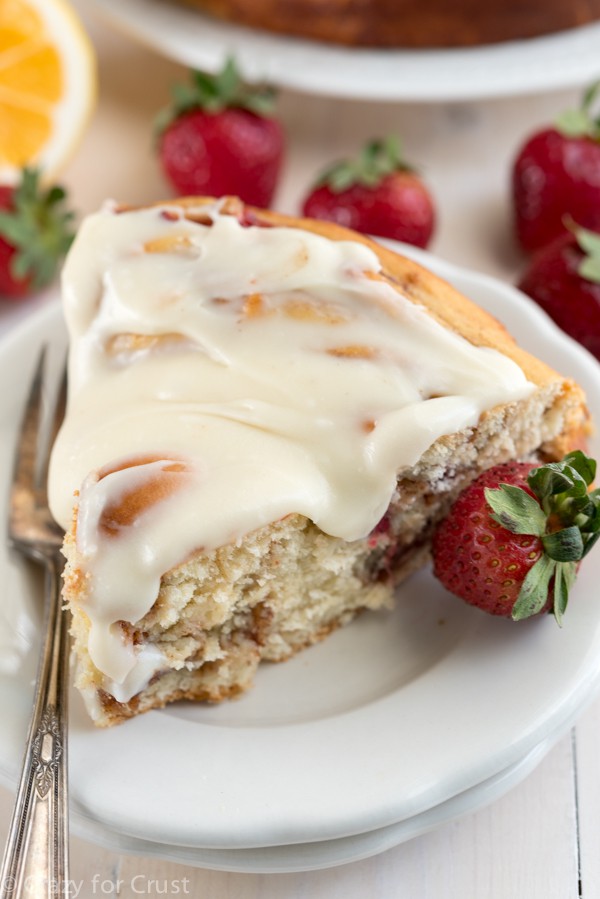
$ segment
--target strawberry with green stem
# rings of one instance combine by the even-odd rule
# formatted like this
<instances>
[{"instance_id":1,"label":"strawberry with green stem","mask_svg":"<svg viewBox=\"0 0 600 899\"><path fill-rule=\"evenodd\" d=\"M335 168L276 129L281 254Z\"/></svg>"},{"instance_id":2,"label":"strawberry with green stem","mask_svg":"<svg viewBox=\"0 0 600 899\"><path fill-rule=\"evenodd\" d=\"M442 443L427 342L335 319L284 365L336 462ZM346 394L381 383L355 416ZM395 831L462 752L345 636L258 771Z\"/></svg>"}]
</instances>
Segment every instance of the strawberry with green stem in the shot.
<instances>
[{"instance_id":1,"label":"strawberry with green stem","mask_svg":"<svg viewBox=\"0 0 600 899\"><path fill-rule=\"evenodd\" d=\"M600 360L600 234L580 227L571 222L565 222L570 230L534 255L519 284L520 289L537 302L564 331L577 340Z\"/></svg>"},{"instance_id":2,"label":"strawberry with green stem","mask_svg":"<svg viewBox=\"0 0 600 899\"><path fill-rule=\"evenodd\" d=\"M537 466L532 463L506 463L486 471L462 492L435 533L432 546L435 575L450 592L489 613L519 620L547 611L553 611L557 621L561 624L580 561L589 553L600 535L600 490L588 490L595 477L596 463L581 451L573 451L560 462Z\"/></svg>"},{"instance_id":3,"label":"strawberry with green stem","mask_svg":"<svg viewBox=\"0 0 600 899\"><path fill-rule=\"evenodd\" d=\"M40 184L40 173L31 167L22 170L21 182L14 186L0 186L0 296L9 299L18 299L49 284L55 276L58 265L68 250L74 237L73 214L66 206L66 193L60 185L43 188Z\"/></svg>"},{"instance_id":4,"label":"strawberry with green stem","mask_svg":"<svg viewBox=\"0 0 600 899\"><path fill-rule=\"evenodd\" d=\"M530 137L519 152L513 166L512 189L516 236L524 250L531 252L545 246L565 231L564 219L568 214L581 226L600 231L600 114L595 110L600 99L600 81L585 91L580 108L566 111L558 118L554 127L545 128Z\"/></svg>"},{"instance_id":5,"label":"strawberry with green stem","mask_svg":"<svg viewBox=\"0 0 600 899\"><path fill-rule=\"evenodd\" d=\"M283 128L273 116L275 96L273 89L267 86L248 86L241 79L234 62L231 57L217 75L192 70L190 83L176 85L173 89L173 103L159 114L157 122L159 156L166 176L178 194L215 196L236 195L248 204L265 207L271 204L283 160L285 141Z\"/></svg>"},{"instance_id":6,"label":"strawberry with green stem","mask_svg":"<svg viewBox=\"0 0 600 899\"><path fill-rule=\"evenodd\" d=\"M366 144L357 158L335 163L324 171L303 203L303 214L308 217L330 221L367 234L399 240L421 247L426 247L431 239L435 224L435 210L431 195L413 168L402 159L398 138L390 137L384 140L374 140Z\"/></svg>"}]
</instances>

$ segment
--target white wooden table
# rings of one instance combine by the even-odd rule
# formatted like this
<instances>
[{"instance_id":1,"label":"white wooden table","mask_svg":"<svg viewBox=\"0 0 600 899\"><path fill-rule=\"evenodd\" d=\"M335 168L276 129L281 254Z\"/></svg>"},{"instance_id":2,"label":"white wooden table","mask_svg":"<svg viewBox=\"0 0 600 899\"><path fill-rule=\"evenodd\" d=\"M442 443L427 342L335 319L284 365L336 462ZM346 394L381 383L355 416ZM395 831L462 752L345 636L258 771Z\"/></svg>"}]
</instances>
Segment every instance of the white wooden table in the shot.
<instances>
[{"instance_id":1,"label":"white wooden table","mask_svg":"<svg viewBox=\"0 0 600 899\"><path fill-rule=\"evenodd\" d=\"M600 772L600 703L598 699L528 778L493 805L371 859L320 872L282 875L225 874L105 851L75 838L72 842L72 875L81 896L121 896L191 895L203 899L298 899L310 896L332 899L574 899L600 899ZM275 207L294 213L313 175L332 158L355 149L367 138L396 132L402 136L408 158L420 166L437 199L440 215L437 235L431 249L451 261L513 281L523 262L511 242L507 183L510 161L520 140L538 123L545 123L576 98L573 92L536 97L504 100L481 104L413 106L409 104L356 103L284 93L279 110L290 136L289 156ZM168 195L152 151L151 126L155 112L167 99L169 84L184 75L182 69L112 31L85 12L85 18L99 53L101 99L83 145L63 177L80 214L94 210L107 196L137 204L156 200ZM0 303L0 336L45 301L37 298L17 307ZM7 830L12 797L0 789L0 841Z\"/></svg>"}]
</instances>

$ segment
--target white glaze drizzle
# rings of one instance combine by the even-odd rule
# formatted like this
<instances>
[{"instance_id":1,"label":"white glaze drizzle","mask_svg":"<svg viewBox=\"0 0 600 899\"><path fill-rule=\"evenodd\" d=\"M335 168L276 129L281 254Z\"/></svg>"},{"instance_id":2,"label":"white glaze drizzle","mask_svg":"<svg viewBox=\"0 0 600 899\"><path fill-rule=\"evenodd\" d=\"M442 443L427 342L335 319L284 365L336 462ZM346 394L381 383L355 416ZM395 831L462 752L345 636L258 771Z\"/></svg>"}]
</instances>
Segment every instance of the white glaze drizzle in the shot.
<instances>
[{"instance_id":1,"label":"white glaze drizzle","mask_svg":"<svg viewBox=\"0 0 600 899\"><path fill-rule=\"evenodd\" d=\"M65 529L71 520L74 492L80 489L77 540L88 585L85 610L91 620L90 653L113 695L126 702L166 663L154 647L134 647L117 622L137 623L153 606L161 575L200 548L206 551L243 538L247 533L293 512L305 515L327 533L350 541L368 535L387 509L399 469L413 465L439 436L476 425L483 410L527 396L533 388L515 363L495 350L476 347L441 325L375 274L382 268L374 251L358 242L340 242L288 227L243 227L234 216L211 209L212 225L199 224L186 218L178 206L123 212L106 209L84 221L64 269L63 288L70 343L68 414L53 453L50 476L51 507ZM99 525L104 511L156 476L179 485L110 536ZM99 477L98 470L138 456L153 458L150 462ZM152 344L124 346L114 339L131 334L159 339ZM173 458L184 460L185 471L173 475L162 471Z\"/></svg>"}]
</instances>

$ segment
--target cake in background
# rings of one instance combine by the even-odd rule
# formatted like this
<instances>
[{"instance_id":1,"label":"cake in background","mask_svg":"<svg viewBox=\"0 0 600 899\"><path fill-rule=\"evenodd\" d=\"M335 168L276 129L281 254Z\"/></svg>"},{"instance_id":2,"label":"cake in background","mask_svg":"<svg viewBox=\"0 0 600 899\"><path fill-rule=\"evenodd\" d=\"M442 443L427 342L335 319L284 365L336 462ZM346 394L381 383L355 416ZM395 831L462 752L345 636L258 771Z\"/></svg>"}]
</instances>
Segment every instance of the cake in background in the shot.
<instances>
[{"instance_id":1,"label":"cake in background","mask_svg":"<svg viewBox=\"0 0 600 899\"><path fill-rule=\"evenodd\" d=\"M336 44L367 47L408 48L434 48L470 46L531 38L581 26L600 19L600 0L474 0L185 0L190 4L205 12L233 23L291 36L312 39Z\"/></svg>"}]
</instances>

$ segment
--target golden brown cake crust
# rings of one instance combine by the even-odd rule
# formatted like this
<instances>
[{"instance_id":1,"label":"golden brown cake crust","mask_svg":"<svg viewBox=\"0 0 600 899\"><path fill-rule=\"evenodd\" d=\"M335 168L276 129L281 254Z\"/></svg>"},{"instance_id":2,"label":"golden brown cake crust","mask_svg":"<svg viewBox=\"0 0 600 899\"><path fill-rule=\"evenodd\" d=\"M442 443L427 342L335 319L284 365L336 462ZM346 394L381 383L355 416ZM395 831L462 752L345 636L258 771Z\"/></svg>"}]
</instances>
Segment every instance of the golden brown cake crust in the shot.
<instances>
[{"instance_id":1,"label":"golden brown cake crust","mask_svg":"<svg viewBox=\"0 0 600 899\"><path fill-rule=\"evenodd\" d=\"M189 4L217 17L239 24L278 33L337 44L368 47L447 47L470 46L530 38L580 26L600 18L600 0L487 0L381 0L185 0Z\"/></svg>"}]
</instances>

